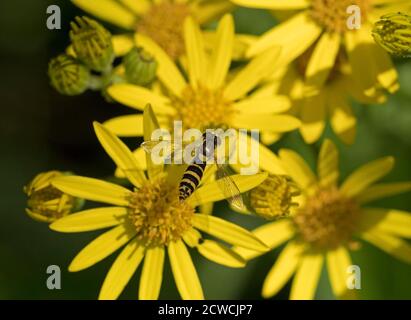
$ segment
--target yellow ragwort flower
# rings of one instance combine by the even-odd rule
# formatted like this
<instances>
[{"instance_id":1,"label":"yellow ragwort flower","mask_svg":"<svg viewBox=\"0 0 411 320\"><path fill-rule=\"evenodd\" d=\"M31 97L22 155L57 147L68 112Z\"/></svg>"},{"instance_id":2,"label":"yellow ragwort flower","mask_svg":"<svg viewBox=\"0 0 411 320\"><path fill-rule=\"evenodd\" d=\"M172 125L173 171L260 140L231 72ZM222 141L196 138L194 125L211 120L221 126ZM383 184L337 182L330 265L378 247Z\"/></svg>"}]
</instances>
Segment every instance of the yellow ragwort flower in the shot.
<instances>
[{"instance_id":1,"label":"yellow ragwort flower","mask_svg":"<svg viewBox=\"0 0 411 320\"><path fill-rule=\"evenodd\" d=\"M355 171L339 186L338 151L330 140L325 140L320 151L317 167L318 178L311 170L304 160L292 150L280 150L279 156L286 172L298 185L302 193L294 199L300 205L293 208L290 219L284 219L266 224L256 229L254 233L272 249L286 243L277 260L265 279L262 290L263 297L267 298L276 294L293 276L290 299L313 299L315 294L321 271L325 260L327 261L327 267L332 289L336 297L341 298L353 297L353 292L347 288L348 273L347 268L353 264L348 249L359 250L359 239L365 240L404 262L411 263L411 245L401 238L411 238L411 213L403 211L364 206L375 200L411 190L411 182L389 183L375 183L390 172L394 165L394 159L390 157L381 158L365 165ZM236 251L248 261L261 253L237 247Z\"/></svg>"},{"instance_id":2,"label":"yellow ragwort flower","mask_svg":"<svg viewBox=\"0 0 411 320\"><path fill-rule=\"evenodd\" d=\"M320 88L315 87L304 77L308 62L313 52L311 47L287 67L278 69L276 73L271 76L267 83L256 92L254 96L286 95L290 97L292 106L289 112L301 120L300 132L306 143L313 143L319 140L323 133L328 119L334 132L344 143L350 144L354 142L356 136L357 122L356 116L352 109L352 100L367 104L380 104L386 102L386 96L384 90L378 90L373 97L366 96L356 83L353 77L352 70L345 53L341 50L333 68ZM268 145L278 140L279 136L266 134L261 140Z\"/></svg>"},{"instance_id":3,"label":"yellow ragwort flower","mask_svg":"<svg viewBox=\"0 0 411 320\"><path fill-rule=\"evenodd\" d=\"M51 183L56 178L71 174L58 171L49 171L36 175L34 178L28 185L23 188L28 198L26 212L29 216L35 220L49 223L68 215L73 212L80 210L85 200L71 196L55 188Z\"/></svg>"},{"instance_id":4,"label":"yellow ragwort flower","mask_svg":"<svg viewBox=\"0 0 411 320\"><path fill-rule=\"evenodd\" d=\"M226 15L219 24L217 31L217 42L211 53L205 50L202 36L199 27L191 18L187 18L184 24L184 32L187 56L187 68L188 80L184 76L163 50L150 40L142 38L138 34L136 42L154 55L158 63L158 78L165 89L161 91L128 84L116 84L108 88L108 92L113 99L125 105L141 111L147 103L151 103L160 123L161 127L172 130L174 120L182 121L183 130L193 128L201 130L218 127L238 129L258 129L262 132L269 132L275 134L291 131L299 127L300 121L294 117L280 114L290 108L290 103L288 97L272 95L268 97L256 98L246 95L260 84L259 83L275 69L279 50L273 49L252 60L232 76L228 75L231 62L234 38L234 24L231 15ZM143 116L139 114L116 117L108 121L104 124L117 135L125 137L143 136ZM136 153L137 157L144 157L144 151L140 147ZM268 152L260 150L260 159Z\"/></svg>"},{"instance_id":5,"label":"yellow ragwort flower","mask_svg":"<svg viewBox=\"0 0 411 320\"><path fill-rule=\"evenodd\" d=\"M264 34L250 46L247 52L247 56L252 57L261 53L274 45L283 47L281 60L287 62L291 61L298 57L314 44L315 48L305 71L305 78L313 85L320 87L334 67L337 56L341 50L346 51L353 74L353 79L360 88L370 97L375 96L381 87L392 93L398 90L399 86L397 73L388 54L374 42L371 33L374 22L382 15L406 6L407 0L380 1L376 0L230 0L236 4L253 8L262 8L276 11L295 12L290 17ZM358 23L359 29L355 29L355 23L350 25L351 17Z\"/></svg>"},{"instance_id":6,"label":"yellow ragwort flower","mask_svg":"<svg viewBox=\"0 0 411 320\"><path fill-rule=\"evenodd\" d=\"M142 36L148 37L156 42L174 60L180 57L184 52L185 48L182 33L182 23L187 16L192 16L199 24L206 24L219 16L225 12L229 11L234 6L227 0L196 0L192 1L186 0L161 0L157 1L143 0L71 0L75 5L90 14L124 29L134 31ZM133 40L125 36L118 36L113 39L115 47L117 47L116 52L123 51L127 52L129 47L133 46Z\"/></svg>"},{"instance_id":7,"label":"yellow ragwort flower","mask_svg":"<svg viewBox=\"0 0 411 320\"><path fill-rule=\"evenodd\" d=\"M100 143L116 165L124 171L128 179L134 186L133 190L101 180L78 176L63 177L54 180L52 184L63 192L79 197L112 205L95 209L86 210L59 220L51 225L51 229L62 232L82 232L112 227L89 244L73 259L68 271L80 271L93 265L123 247L105 278L99 295L100 299L117 299L144 258L138 294L140 299L157 299L160 293L165 255L167 251L178 291L183 299L203 299L203 291L197 274L186 245L195 249L206 258L223 265L236 268L244 267L244 260L238 255L218 241L203 239L200 231L231 244L259 251L266 251L266 246L250 232L232 223L211 215L197 214L195 208L204 203L226 199L216 182L202 184L185 202L180 202L178 196L178 186L182 173L178 166L153 165L150 156L146 158L148 170L146 174L132 153L123 142L102 125L95 123L94 128ZM233 176L241 191L245 192L260 184L266 177L265 173L252 176ZM146 136L150 136L152 131L158 127L153 111L148 107L144 114Z\"/></svg>"}]
</instances>

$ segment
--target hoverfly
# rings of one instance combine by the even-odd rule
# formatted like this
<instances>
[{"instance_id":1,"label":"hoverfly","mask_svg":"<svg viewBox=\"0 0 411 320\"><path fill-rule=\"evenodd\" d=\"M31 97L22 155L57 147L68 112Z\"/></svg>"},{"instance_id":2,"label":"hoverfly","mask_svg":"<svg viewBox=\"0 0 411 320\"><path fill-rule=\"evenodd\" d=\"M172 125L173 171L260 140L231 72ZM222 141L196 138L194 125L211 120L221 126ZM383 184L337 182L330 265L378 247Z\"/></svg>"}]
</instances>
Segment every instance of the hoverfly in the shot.
<instances>
[{"instance_id":1,"label":"hoverfly","mask_svg":"<svg viewBox=\"0 0 411 320\"><path fill-rule=\"evenodd\" d=\"M192 195L199 185L207 165L212 159L216 160L215 155L216 149L221 145L222 141L216 133L204 132L199 140L189 143L194 145L194 155L186 170L184 172L182 178L179 183L179 200L184 201ZM229 203L240 210L244 210L245 206L240 190L234 181L230 176L226 164L219 161L214 161L211 163L216 164L217 168L216 176L218 185ZM140 146L148 153L152 153L153 149L162 141L145 141ZM176 152L176 150L170 150L172 154Z\"/></svg>"}]
</instances>

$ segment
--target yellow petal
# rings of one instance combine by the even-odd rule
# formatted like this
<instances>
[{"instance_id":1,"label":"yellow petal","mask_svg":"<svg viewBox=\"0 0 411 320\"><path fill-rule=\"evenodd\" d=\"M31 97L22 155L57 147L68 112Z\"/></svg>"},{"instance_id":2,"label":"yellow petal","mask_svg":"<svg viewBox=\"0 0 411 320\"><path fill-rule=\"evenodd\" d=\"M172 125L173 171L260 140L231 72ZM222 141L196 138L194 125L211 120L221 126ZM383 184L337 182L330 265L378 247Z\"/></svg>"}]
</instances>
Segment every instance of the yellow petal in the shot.
<instances>
[{"instance_id":1,"label":"yellow petal","mask_svg":"<svg viewBox=\"0 0 411 320\"><path fill-rule=\"evenodd\" d=\"M157 76L166 87L176 96L180 96L182 92L187 85L186 82L177 67L167 54L154 42L149 38L137 33L135 37L135 41L138 46L144 47L147 51L151 53L157 61L158 65ZM153 102L147 101L145 103L151 102L150 103L154 104Z\"/></svg>"},{"instance_id":2,"label":"yellow petal","mask_svg":"<svg viewBox=\"0 0 411 320\"><path fill-rule=\"evenodd\" d=\"M306 8L310 6L310 2L307 0L230 0L234 3L240 6L248 7L253 8L269 9L282 10L289 10L302 9Z\"/></svg>"},{"instance_id":3,"label":"yellow petal","mask_svg":"<svg viewBox=\"0 0 411 320\"><path fill-rule=\"evenodd\" d=\"M401 182L397 183L386 183L378 184L370 186L362 191L356 198L357 201L363 204L368 203L373 201L402 193L407 192L411 190L411 182Z\"/></svg>"},{"instance_id":4,"label":"yellow petal","mask_svg":"<svg viewBox=\"0 0 411 320\"><path fill-rule=\"evenodd\" d=\"M253 234L267 245L270 249L274 249L293 237L295 233L294 227L291 221L286 219L268 223L263 225L257 229L253 230ZM248 261L262 254L260 252L239 247L234 247L233 250L240 255Z\"/></svg>"},{"instance_id":5,"label":"yellow petal","mask_svg":"<svg viewBox=\"0 0 411 320\"><path fill-rule=\"evenodd\" d=\"M195 1L190 2L190 8L193 16L197 22L201 25L206 24L221 16L223 14L233 9L233 5L230 1L220 0L215 1Z\"/></svg>"},{"instance_id":6,"label":"yellow petal","mask_svg":"<svg viewBox=\"0 0 411 320\"><path fill-rule=\"evenodd\" d=\"M390 255L404 262L411 264L411 246L405 241L401 239L378 230L371 230L361 234L361 237L368 242L376 246Z\"/></svg>"},{"instance_id":7,"label":"yellow petal","mask_svg":"<svg viewBox=\"0 0 411 320\"><path fill-rule=\"evenodd\" d=\"M340 139L344 142L348 144L353 144L355 137L357 120L347 99L348 98L344 91L338 90L338 87L329 86L327 93L327 104L329 108L330 115L331 121L331 125L334 131Z\"/></svg>"},{"instance_id":8,"label":"yellow petal","mask_svg":"<svg viewBox=\"0 0 411 320\"><path fill-rule=\"evenodd\" d=\"M144 111L143 119L144 135L144 141L150 141L151 139L152 133L156 130L160 128L159 124L151 106L152 105L147 105ZM146 155L146 162L148 174L151 179L155 178L157 175L163 171L163 164L155 164L152 160L151 155Z\"/></svg>"},{"instance_id":9,"label":"yellow petal","mask_svg":"<svg viewBox=\"0 0 411 320\"><path fill-rule=\"evenodd\" d=\"M248 135L240 132L238 141L236 147L236 157L237 163L231 165L237 172L241 172L242 168L254 168L256 167L266 171L273 174L287 174L282 163L275 153L261 143L256 140L252 138ZM245 149L248 151L247 155L248 159L241 159L239 156L239 151L240 149L243 153ZM258 143L258 160L255 155L250 153L254 150L254 144Z\"/></svg>"},{"instance_id":10,"label":"yellow petal","mask_svg":"<svg viewBox=\"0 0 411 320\"><path fill-rule=\"evenodd\" d=\"M169 106L169 100L165 97L150 90L146 88L130 84L122 83L120 84L115 84L109 87L107 90L109 94L113 99L122 104L127 106L138 110L143 111L146 105L149 103L152 105L156 113L165 114L169 115L174 113L174 109Z\"/></svg>"},{"instance_id":11,"label":"yellow petal","mask_svg":"<svg viewBox=\"0 0 411 320\"><path fill-rule=\"evenodd\" d=\"M276 67L276 62L279 56L280 52L280 48L274 48L269 50L263 54L255 58L248 63L230 82L226 87L224 93L225 98L229 100L234 101L244 96L258 84L264 78L274 71Z\"/></svg>"},{"instance_id":12,"label":"yellow petal","mask_svg":"<svg viewBox=\"0 0 411 320\"><path fill-rule=\"evenodd\" d=\"M292 116L286 115L264 114L246 114L238 113L233 116L232 123L238 128L247 129L251 130L254 129L258 129L262 131L274 132L275 133L292 131L300 127L301 123L298 119Z\"/></svg>"},{"instance_id":13,"label":"yellow petal","mask_svg":"<svg viewBox=\"0 0 411 320\"><path fill-rule=\"evenodd\" d=\"M133 29L136 23L136 18L134 14L128 10L123 6L116 1L112 0L71 0L74 4L89 14L111 23L117 26L127 29Z\"/></svg>"},{"instance_id":14,"label":"yellow petal","mask_svg":"<svg viewBox=\"0 0 411 320\"><path fill-rule=\"evenodd\" d=\"M200 241L200 239L202 239L201 233L197 230L193 228L191 228L186 231L185 231L183 235L183 239L187 245L193 248L197 247Z\"/></svg>"},{"instance_id":15,"label":"yellow petal","mask_svg":"<svg viewBox=\"0 0 411 320\"><path fill-rule=\"evenodd\" d=\"M127 196L131 193L129 190L121 186L104 181L96 179L78 176L65 176L63 177L59 177L53 180L52 184L58 189L73 196L89 200L123 206L128 206Z\"/></svg>"},{"instance_id":16,"label":"yellow petal","mask_svg":"<svg viewBox=\"0 0 411 320\"><path fill-rule=\"evenodd\" d=\"M194 227L217 238L227 242L228 243L253 250L262 251L266 251L267 249L266 245L257 238L250 232L237 225L211 215L196 214L194 217L193 222Z\"/></svg>"},{"instance_id":17,"label":"yellow petal","mask_svg":"<svg viewBox=\"0 0 411 320\"><path fill-rule=\"evenodd\" d=\"M407 238L411 238L411 215L409 212L391 209L367 208L361 209L361 214L359 224L359 230L378 230L384 233L390 234L395 236Z\"/></svg>"},{"instance_id":18,"label":"yellow petal","mask_svg":"<svg viewBox=\"0 0 411 320\"><path fill-rule=\"evenodd\" d=\"M358 85L366 90L370 96L375 95L377 84L380 84L392 93L398 89L398 76L388 54L380 47L375 43L371 35L371 27L367 24L363 24L362 28L354 32L347 32L346 34L345 41L348 53L350 64L352 65L353 79L357 81ZM373 57L373 59L367 59L367 57Z\"/></svg>"},{"instance_id":19,"label":"yellow petal","mask_svg":"<svg viewBox=\"0 0 411 320\"><path fill-rule=\"evenodd\" d=\"M310 300L314 299L315 294L319 279L324 259L323 255L318 253L319 254L307 254L302 257L302 260L300 265L293 280L290 295L290 300Z\"/></svg>"},{"instance_id":20,"label":"yellow petal","mask_svg":"<svg viewBox=\"0 0 411 320\"><path fill-rule=\"evenodd\" d=\"M394 165L394 157L385 157L373 161L363 166L356 170L345 180L340 189L345 195L351 197L355 197L372 184L380 179L389 173L392 169Z\"/></svg>"},{"instance_id":21,"label":"yellow petal","mask_svg":"<svg viewBox=\"0 0 411 320\"><path fill-rule=\"evenodd\" d=\"M192 260L186 247L183 242L180 240L176 242L170 242L168 249L168 253L170 261L171 268L173 273L177 288L183 300L203 300L204 298L201 285L195 268L193 264Z\"/></svg>"},{"instance_id":22,"label":"yellow petal","mask_svg":"<svg viewBox=\"0 0 411 320\"><path fill-rule=\"evenodd\" d=\"M298 185L304 190L309 188L316 184L316 178L314 174L308 165L300 155L295 152L291 150L281 149L279 155L283 165L286 169L287 174L289 174Z\"/></svg>"},{"instance_id":23,"label":"yellow petal","mask_svg":"<svg viewBox=\"0 0 411 320\"><path fill-rule=\"evenodd\" d=\"M296 270L301 258L301 255L305 247L300 243L295 241L292 241L286 245L286 246L281 252L272 268L271 268L264 281L262 291L262 296L265 298L269 298L275 295L288 281Z\"/></svg>"},{"instance_id":24,"label":"yellow petal","mask_svg":"<svg viewBox=\"0 0 411 320\"><path fill-rule=\"evenodd\" d=\"M211 59L211 71L209 83L210 87L214 89L220 88L224 82L230 66L232 55L234 40L234 24L233 19L231 15L225 15L221 20L217 29L217 41L213 55Z\"/></svg>"},{"instance_id":25,"label":"yellow petal","mask_svg":"<svg viewBox=\"0 0 411 320\"><path fill-rule=\"evenodd\" d=\"M302 122L300 130L305 142L310 143L310 144L315 142L319 139L323 132L325 127L326 107L325 95L320 93L320 94L310 97L304 99L301 104L301 120Z\"/></svg>"},{"instance_id":26,"label":"yellow petal","mask_svg":"<svg viewBox=\"0 0 411 320\"><path fill-rule=\"evenodd\" d=\"M232 250L221 244L215 241L209 240L205 240L197 246L199 253L208 259L217 263L228 267L237 268L241 268L245 266L245 260L238 254Z\"/></svg>"},{"instance_id":27,"label":"yellow petal","mask_svg":"<svg viewBox=\"0 0 411 320\"><path fill-rule=\"evenodd\" d=\"M203 83L206 78L207 59L206 59L203 40L199 27L194 21L192 17L188 17L184 22L184 34L186 49L188 60L188 67L189 77L191 85L196 86L201 82Z\"/></svg>"},{"instance_id":28,"label":"yellow petal","mask_svg":"<svg viewBox=\"0 0 411 320\"><path fill-rule=\"evenodd\" d=\"M50 225L50 228L55 231L64 232L80 232L96 230L113 226L117 225L123 222L128 212L126 207L105 207L104 208L90 209L75 213L59 219Z\"/></svg>"},{"instance_id":29,"label":"yellow petal","mask_svg":"<svg viewBox=\"0 0 411 320\"><path fill-rule=\"evenodd\" d=\"M220 182L213 181L196 189L188 201L192 206L196 206L210 202L214 202L226 199L227 195L224 191L220 186ZM242 193L250 190L254 188L263 182L267 177L267 173L259 173L261 174L249 175L235 175L231 176L232 179Z\"/></svg>"},{"instance_id":30,"label":"yellow petal","mask_svg":"<svg viewBox=\"0 0 411 320\"><path fill-rule=\"evenodd\" d=\"M82 270L87 268L93 265L102 260L114 252L128 242L135 234L135 229L126 224L122 224L101 235L88 244L87 246L80 251L70 264L69 269L70 272L74 272Z\"/></svg>"},{"instance_id":31,"label":"yellow petal","mask_svg":"<svg viewBox=\"0 0 411 320\"><path fill-rule=\"evenodd\" d=\"M151 5L151 4L150 0L137 0L139 1L131 0L120 0L121 4L122 2L123 4L137 15L141 15L145 13L150 9Z\"/></svg>"},{"instance_id":32,"label":"yellow petal","mask_svg":"<svg viewBox=\"0 0 411 320\"><path fill-rule=\"evenodd\" d=\"M31 210L26 208L25 211L29 217L37 221L42 222L50 222L54 221L54 218L52 217L47 217L43 215Z\"/></svg>"},{"instance_id":33,"label":"yellow petal","mask_svg":"<svg viewBox=\"0 0 411 320\"><path fill-rule=\"evenodd\" d=\"M105 127L113 133L118 136L123 137L132 137L143 136L143 116L140 114L136 115L128 115L116 117L109 120L103 123L104 127Z\"/></svg>"},{"instance_id":34,"label":"yellow petal","mask_svg":"<svg viewBox=\"0 0 411 320\"><path fill-rule=\"evenodd\" d=\"M139 288L139 300L157 300L160 292L163 274L164 258L165 251L163 247L153 247L146 250L143 268L142 270Z\"/></svg>"},{"instance_id":35,"label":"yellow petal","mask_svg":"<svg viewBox=\"0 0 411 320\"><path fill-rule=\"evenodd\" d=\"M96 122L93 123L95 132L100 143L103 147L107 153L115 163L125 174L127 178L133 185L140 188L146 179L145 175L143 171L141 171L135 158L131 151L128 148L122 141L103 126Z\"/></svg>"},{"instance_id":36,"label":"yellow petal","mask_svg":"<svg viewBox=\"0 0 411 320\"><path fill-rule=\"evenodd\" d=\"M199 213L206 214L211 214L213 210L214 204L215 203L211 202L209 203L203 204L199 206Z\"/></svg>"},{"instance_id":37,"label":"yellow petal","mask_svg":"<svg viewBox=\"0 0 411 320\"><path fill-rule=\"evenodd\" d=\"M317 43L308 63L307 68L305 73L306 83L306 94L309 94L309 92L318 91L324 84L328 78L330 72L334 66L337 55L339 51L340 46L341 38L339 33L333 33L325 32L321 37L318 43Z\"/></svg>"},{"instance_id":38,"label":"yellow petal","mask_svg":"<svg viewBox=\"0 0 411 320\"><path fill-rule=\"evenodd\" d=\"M118 256L111 267L105 279L99 294L99 300L113 300L117 299L135 272L144 257L145 248L139 244L137 240L132 240L122 251Z\"/></svg>"},{"instance_id":39,"label":"yellow petal","mask_svg":"<svg viewBox=\"0 0 411 320\"><path fill-rule=\"evenodd\" d=\"M133 38L129 35L112 35L112 40L114 51L117 57L118 56L123 56L128 53L133 46L134 46L134 42Z\"/></svg>"},{"instance_id":40,"label":"yellow petal","mask_svg":"<svg viewBox=\"0 0 411 320\"><path fill-rule=\"evenodd\" d=\"M291 100L286 96L282 96L280 95L276 96L272 95L268 97L261 97L245 99L238 102L234 104L234 110L240 113L249 115L256 114L262 114L279 113L284 112L289 110L291 106Z\"/></svg>"},{"instance_id":41,"label":"yellow petal","mask_svg":"<svg viewBox=\"0 0 411 320\"><path fill-rule=\"evenodd\" d=\"M320 182L321 185L325 187L333 186L337 184L339 176L339 167L338 169L339 161L339 156L338 151L334 143L330 139L325 139L321 147L318 159L317 170Z\"/></svg>"},{"instance_id":42,"label":"yellow petal","mask_svg":"<svg viewBox=\"0 0 411 320\"><path fill-rule=\"evenodd\" d=\"M286 64L302 54L305 51L315 42L322 32L322 27L310 18L309 12L305 11L304 12L297 14L285 22L265 33L254 43L250 46L247 52L248 57L256 56L267 49L273 46L278 46L282 47L281 58L282 63Z\"/></svg>"},{"instance_id":43,"label":"yellow petal","mask_svg":"<svg viewBox=\"0 0 411 320\"><path fill-rule=\"evenodd\" d=\"M343 298L347 298L349 294L349 290L347 286L347 271L348 267L352 265L352 262L349 253L345 247L341 246L333 250L327 252L327 267L328 273L330 278L331 286L336 297L341 299Z\"/></svg>"}]
</instances>

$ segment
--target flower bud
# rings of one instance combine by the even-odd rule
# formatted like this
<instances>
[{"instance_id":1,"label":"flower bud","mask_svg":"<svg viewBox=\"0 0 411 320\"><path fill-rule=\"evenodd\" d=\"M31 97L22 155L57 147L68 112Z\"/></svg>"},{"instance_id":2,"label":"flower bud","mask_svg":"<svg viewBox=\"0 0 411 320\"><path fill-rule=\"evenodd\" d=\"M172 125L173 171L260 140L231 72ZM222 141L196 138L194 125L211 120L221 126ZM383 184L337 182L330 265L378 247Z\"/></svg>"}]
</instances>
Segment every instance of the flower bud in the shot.
<instances>
[{"instance_id":1,"label":"flower bud","mask_svg":"<svg viewBox=\"0 0 411 320\"><path fill-rule=\"evenodd\" d=\"M157 70L158 64L154 57L149 53L142 48L132 48L123 59L123 63L125 68L125 73L127 81L133 84L138 85L144 86L149 84L155 79Z\"/></svg>"},{"instance_id":2,"label":"flower bud","mask_svg":"<svg viewBox=\"0 0 411 320\"><path fill-rule=\"evenodd\" d=\"M90 68L95 71L102 72L111 67L115 57L113 46L111 39L111 33L100 24L98 22L87 17L76 17L75 22L71 22L71 26L70 37L74 51L79 60L80 60Z\"/></svg>"},{"instance_id":3,"label":"flower bud","mask_svg":"<svg viewBox=\"0 0 411 320\"><path fill-rule=\"evenodd\" d=\"M66 54L62 54L52 59L49 63L48 73L52 86L60 93L66 95L78 95L83 93L88 87L90 77L90 73L87 67L78 62L75 58Z\"/></svg>"},{"instance_id":4,"label":"flower bud","mask_svg":"<svg viewBox=\"0 0 411 320\"><path fill-rule=\"evenodd\" d=\"M32 218L38 221L50 223L71 213L80 210L84 203L84 200L66 194L52 186L51 181L55 178L64 175L70 175L70 173L64 173L57 171L49 171L37 175L28 185L24 187L24 191L28 197L26 212Z\"/></svg>"},{"instance_id":5,"label":"flower bud","mask_svg":"<svg viewBox=\"0 0 411 320\"><path fill-rule=\"evenodd\" d=\"M411 16L403 13L391 13L383 16L375 23L372 34L376 42L383 47L386 51L395 56L404 57L411 56Z\"/></svg>"},{"instance_id":6,"label":"flower bud","mask_svg":"<svg viewBox=\"0 0 411 320\"><path fill-rule=\"evenodd\" d=\"M274 175L270 174L266 180L260 185L252 190L251 190L249 199L251 208L254 213L266 219L271 220L289 215L291 207L298 205L292 201L294 197L300 194L299 190L295 183L288 177L283 175Z\"/></svg>"}]
</instances>

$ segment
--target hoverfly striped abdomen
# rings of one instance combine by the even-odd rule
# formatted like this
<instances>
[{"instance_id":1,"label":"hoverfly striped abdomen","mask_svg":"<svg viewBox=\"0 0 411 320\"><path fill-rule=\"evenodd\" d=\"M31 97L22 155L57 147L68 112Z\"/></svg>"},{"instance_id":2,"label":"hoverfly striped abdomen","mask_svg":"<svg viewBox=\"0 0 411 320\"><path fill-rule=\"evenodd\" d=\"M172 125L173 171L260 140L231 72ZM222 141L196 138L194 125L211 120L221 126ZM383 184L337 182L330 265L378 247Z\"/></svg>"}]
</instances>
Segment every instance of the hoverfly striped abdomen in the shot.
<instances>
[{"instance_id":1,"label":"hoverfly striped abdomen","mask_svg":"<svg viewBox=\"0 0 411 320\"><path fill-rule=\"evenodd\" d=\"M179 185L179 197L180 201L183 201L189 197L194 191L198 186L203 176L205 168L207 164L204 162L202 163L194 163L188 166Z\"/></svg>"}]
</instances>

